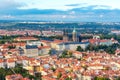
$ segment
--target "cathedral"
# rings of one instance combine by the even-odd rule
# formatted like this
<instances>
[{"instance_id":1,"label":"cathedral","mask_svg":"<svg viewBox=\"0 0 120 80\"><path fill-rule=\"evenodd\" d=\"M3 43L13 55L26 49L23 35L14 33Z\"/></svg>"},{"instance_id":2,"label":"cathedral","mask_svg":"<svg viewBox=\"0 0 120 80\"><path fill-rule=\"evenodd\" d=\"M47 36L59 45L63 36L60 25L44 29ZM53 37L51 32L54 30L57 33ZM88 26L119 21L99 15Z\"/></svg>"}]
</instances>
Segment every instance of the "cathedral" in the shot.
<instances>
[{"instance_id":1,"label":"cathedral","mask_svg":"<svg viewBox=\"0 0 120 80\"><path fill-rule=\"evenodd\" d=\"M76 29L74 28L72 32L72 34L68 34L68 30L65 29L64 31L63 40L66 41L81 42L81 38L79 34L78 36Z\"/></svg>"}]
</instances>

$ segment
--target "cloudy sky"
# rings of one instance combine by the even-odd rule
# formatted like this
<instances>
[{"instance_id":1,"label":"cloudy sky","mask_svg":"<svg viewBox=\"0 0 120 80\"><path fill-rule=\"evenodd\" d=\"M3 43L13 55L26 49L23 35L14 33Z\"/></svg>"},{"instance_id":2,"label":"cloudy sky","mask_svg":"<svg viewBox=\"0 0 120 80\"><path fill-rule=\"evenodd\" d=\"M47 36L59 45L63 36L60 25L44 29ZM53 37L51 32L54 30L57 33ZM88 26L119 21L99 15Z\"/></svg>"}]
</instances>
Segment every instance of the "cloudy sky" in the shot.
<instances>
[{"instance_id":1,"label":"cloudy sky","mask_svg":"<svg viewBox=\"0 0 120 80\"><path fill-rule=\"evenodd\" d=\"M0 0L0 19L3 20L35 20L52 21L83 21L89 22L100 21L111 21L113 22L120 21L120 4L119 6L120 0Z\"/></svg>"}]
</instances>

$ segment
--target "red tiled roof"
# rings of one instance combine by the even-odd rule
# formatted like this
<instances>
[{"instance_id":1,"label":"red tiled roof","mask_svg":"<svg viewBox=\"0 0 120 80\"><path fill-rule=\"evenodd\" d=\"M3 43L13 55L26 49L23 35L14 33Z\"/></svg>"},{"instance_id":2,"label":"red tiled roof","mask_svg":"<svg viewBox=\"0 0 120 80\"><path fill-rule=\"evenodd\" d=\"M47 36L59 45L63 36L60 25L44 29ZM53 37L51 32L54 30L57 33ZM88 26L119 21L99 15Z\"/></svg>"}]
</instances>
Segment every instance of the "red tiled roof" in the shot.
<instances>
[{"instance_id":1,"label":"red tiled roof","mask_svg":"<svg viewBox=\"0 0 120 80\"><path fill-rule=\"evenodd\" d=\"M50 46L42 46L38 47L38 49L43 49L50 48Z\"/></svg>"}]
</instances>

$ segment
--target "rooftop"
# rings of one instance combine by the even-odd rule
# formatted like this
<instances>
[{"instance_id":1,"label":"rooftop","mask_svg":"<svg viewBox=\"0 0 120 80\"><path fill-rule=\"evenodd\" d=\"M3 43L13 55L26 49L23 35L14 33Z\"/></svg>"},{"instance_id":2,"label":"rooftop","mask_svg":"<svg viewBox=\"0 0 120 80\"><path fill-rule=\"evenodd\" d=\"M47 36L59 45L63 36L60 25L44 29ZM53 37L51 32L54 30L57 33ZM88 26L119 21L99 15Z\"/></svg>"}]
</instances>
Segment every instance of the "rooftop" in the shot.
<instances>
[{"instance_id":1,"label":"rooftop","mask_svg":"<svg viewBox=\"0 0 120 80\"><path fill-rule=\"evenodd\" d=\"M39 48L35 45L26 45L26 49L34 49Z\"/></svg>"},{"instance_id":2,"label":"rooftop","mask_svg":"<svg viewBox=\"0 0 120 80\"><path fill-rule=\"evenodd\" d=\"M64 45L75 44L89 44L89 42L64 42L59 44L59 45L63 45L64 44Z\"/></svg>"}]
</instances>

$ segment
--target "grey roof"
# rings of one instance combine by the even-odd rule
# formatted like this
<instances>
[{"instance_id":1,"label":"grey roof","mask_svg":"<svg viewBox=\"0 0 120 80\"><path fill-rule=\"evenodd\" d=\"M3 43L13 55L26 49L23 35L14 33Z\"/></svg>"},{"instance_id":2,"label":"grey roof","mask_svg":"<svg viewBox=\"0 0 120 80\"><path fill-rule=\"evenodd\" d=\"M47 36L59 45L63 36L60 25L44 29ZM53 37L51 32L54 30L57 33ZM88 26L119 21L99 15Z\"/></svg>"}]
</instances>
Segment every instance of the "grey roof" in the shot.
<instances>
[{"instance_id":1,"label":"grey roof","mask_svg":"<svg viewBox=\"0 0 120 80\"><path fill-rule=\"evenodd\" d=\"M34 49L39 48L35 45L26 45L26 49Z\"/></svg>"},{"instance_id":2,"label":"grey roof","mask_svg":"<svg viewBox=\"0 0 120 80\"><path fill-rule=\"evenodd\" d=\"M63 45L75 44L89 44L89 42L63 42L65 43L61 43L58 45L62 45L65 44Z\"/></svg>"},{"instance_id":3,"label":"grey roof","mask_svg":"<svg viewBox=\"0 0 120 80\"><path fill-rule=\"evenodd\" d=\"M55 41L53 39L44 37L39 39L44 40L51 41Z\"/></svg>"}]
</instances>

